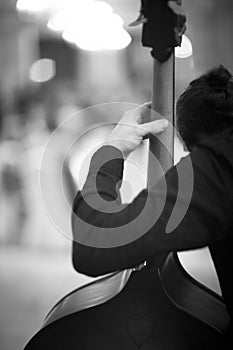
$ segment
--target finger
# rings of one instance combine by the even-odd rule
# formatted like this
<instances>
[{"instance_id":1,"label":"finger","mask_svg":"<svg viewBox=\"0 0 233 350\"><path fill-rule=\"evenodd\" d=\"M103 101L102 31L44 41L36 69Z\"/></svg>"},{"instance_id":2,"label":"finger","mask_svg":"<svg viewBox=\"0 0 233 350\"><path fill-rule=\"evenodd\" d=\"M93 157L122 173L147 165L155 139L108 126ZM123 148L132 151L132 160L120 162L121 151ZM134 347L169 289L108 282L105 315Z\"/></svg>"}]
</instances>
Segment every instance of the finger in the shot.
<instances>
[{"instance_id":1,"label":"finger","mask_svg":"<svg viewBox=\"0 0 233 350\"><path fill-rule=\"evenodd\" d=\"M157 110L151 109L150 120L151 121L162 120L160 119L164 120L165 118L165 116L156 111Z\"/></svg>"},{"instance_id":2,"label":"finger","mask_svg":"<svg viewBox=\"0 0 233 350\"><path fill-rule=\"evenodd\" d=\"M138 107L140 111L142 117L141 120L140 124L152 121L163 119L165 119L165 117L161 114L152 108L152 104L151 102L147 102L142 105Z\"/></svg>"},{"instance_id":3,"label":"finger","mask_svg":"<svg viewBox=\"0 0 233 350\"><path fill-rule=\"evenodd\" d=\"M143 124L141 128L140 129L140 135L143 137L147 135L147 134L151 134L155 135L162 132L167 128L169 124L168 120L164 119L159 119L161 120L155 120L157 121L150 122Z\"/></svg>"},{"instance_id":4,"label":"finger","mask_svg":"<svg viewBox=\"0 0 233 350\"><path fill-rule=\"evenodd\" d=\"M147 102L137 107L136 111L137 117L137 122L140 124L148 122L152 119L150 119L151 109L151 102Z\"/></svg>"},{"instance_id":5,"label":"finger","mask_svg":"<svg viewBox=\"0 0 233 350\"><path fill-rule=\"evenodd\" d=\"M144 103L140 106L143 107L151 108L152 104L152 103L153 102L149 101Z\"/></svg>"}]
</instances>

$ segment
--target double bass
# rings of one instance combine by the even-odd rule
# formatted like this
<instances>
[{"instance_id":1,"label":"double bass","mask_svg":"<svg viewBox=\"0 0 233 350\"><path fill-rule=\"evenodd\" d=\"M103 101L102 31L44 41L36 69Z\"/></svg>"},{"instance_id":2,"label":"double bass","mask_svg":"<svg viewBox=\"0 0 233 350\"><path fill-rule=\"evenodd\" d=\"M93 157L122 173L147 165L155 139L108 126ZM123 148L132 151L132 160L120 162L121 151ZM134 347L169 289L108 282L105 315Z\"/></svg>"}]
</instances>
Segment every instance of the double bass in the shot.
<instances>
[{"instance_id":1,"label":"double bass","mask_svg":"<svg viewBox=\"0 0 233 350\"><path fill-rule=\"evenodd\" d=\"M166 350L219 349L222 343L222 337L229 324L229 317L223 299L218 295L189 276L180 263L176 252L174 252L160 258L160 262L152 260L134 268L112 273L73 291L60 300L47 315L41 328L26 345L25 350L52 349L60 350L87 349L107 349L111 350L128 349L157 349ZM143 0L139 17L136 22L143 23L142 44L152 48L152 57L154 61L152 99L152 108L168 119L171 125L159 138L150 138L150 145L148 173L148 188L153 182L154 170L150 156L155 156L159 161L164 172L173 165L174 121L174 47L180 45L185 25L185 17L181 11L180 0L169 1L165 0Z\"/></svg>"}]
</instances>

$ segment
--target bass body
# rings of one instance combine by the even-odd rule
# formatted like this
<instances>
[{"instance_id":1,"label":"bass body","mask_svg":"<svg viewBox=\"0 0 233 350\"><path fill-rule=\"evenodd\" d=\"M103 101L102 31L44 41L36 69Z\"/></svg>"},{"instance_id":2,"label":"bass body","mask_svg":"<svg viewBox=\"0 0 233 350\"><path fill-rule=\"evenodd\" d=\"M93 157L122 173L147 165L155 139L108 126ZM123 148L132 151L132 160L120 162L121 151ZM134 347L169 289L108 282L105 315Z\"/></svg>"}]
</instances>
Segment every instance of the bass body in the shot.
<instances>
[{"instance_id":1,"label":"bass body","mask_svg":"<svg viewBox=\"0 0 233 350\"><path fill-rule=\"evenodd\" d=\"M155 270L147 265L139 270L132 271L129 276L116 273L79 288L70 293L54 306L48 315L40 331L26 345L25 350L53 349L62 350L85 349L89 350L96 349L109 349L113 350L126 349L154 349L156 344L159 349L167 350L174 349L184 350L193 349L216 349L223 348L224 340L224 333L228 326L229 319L223 302L220 296L200 284L190 277L182 268L174 254L170 254L162 263L160 268ZM97 290L101 290L102 301L98 300L99 304L95 306ZM117 294L112 296L114 282L119 288ZM110 299L106 300L106 295L111 295ZM106 279L111 282L106 285Z\"/></svg>"}]
</instances>

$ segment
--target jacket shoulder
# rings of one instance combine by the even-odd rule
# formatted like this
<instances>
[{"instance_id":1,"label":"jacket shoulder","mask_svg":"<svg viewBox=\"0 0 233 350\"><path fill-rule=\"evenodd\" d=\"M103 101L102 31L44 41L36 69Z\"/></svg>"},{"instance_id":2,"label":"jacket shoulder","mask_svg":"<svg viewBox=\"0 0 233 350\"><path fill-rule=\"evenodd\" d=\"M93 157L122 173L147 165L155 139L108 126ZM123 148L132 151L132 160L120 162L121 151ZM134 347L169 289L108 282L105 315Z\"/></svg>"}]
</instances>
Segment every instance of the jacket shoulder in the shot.
<instances>
[{"instance_id":1,"label":"jacket shoulder","mask_svg":"<svg viewBox=\"0 0 233 350\"><path fill-rule=\"evenodd\" d=\"M214 137L201 142L199 146L202 148L206 148L220 160L221 160L225 159L233 169L233 136L227 136L225 137Z\"/></svg>"}]
</instances>

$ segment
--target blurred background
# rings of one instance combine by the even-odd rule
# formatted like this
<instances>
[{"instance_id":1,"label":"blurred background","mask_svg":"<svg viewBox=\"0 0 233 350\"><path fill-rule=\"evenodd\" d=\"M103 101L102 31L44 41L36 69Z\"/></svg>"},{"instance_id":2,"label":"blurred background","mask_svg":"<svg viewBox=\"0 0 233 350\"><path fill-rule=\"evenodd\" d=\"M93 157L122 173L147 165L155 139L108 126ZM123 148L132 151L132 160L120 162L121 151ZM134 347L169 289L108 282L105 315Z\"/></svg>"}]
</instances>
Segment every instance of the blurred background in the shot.
<instances>
[{"instance_id":1,"label":"blurred background","mask_svg":"<svg viewBox=\"0 0 233 350\"><path fill-rule=\"evenodd\" d=\"M92 145L98 144L110 130L97 127L100 123L113 121L120 117L123 111L135 104L150 100L152 61L148 49L140 47L141 27L128 27L129 23L137 17L140 5L139 0L109 0L103 1L83 0L0 0L0 316L0 350L20 350L40 326L44 317L54 303L68 292L91 279L76 273L71 265L71 230L66 221L70 214L70 207L76 192L83 180L78 179L82 159L87 155ZM223 64L233 72L233 0L182 0L188 18L187 29L182 47L176 50L176 97L182 92L190 80L216 65ZM183 258L189 264L196 260L194 275L203 273L204 262L210 263L209 255L201 251L198 260L191 254ZM41 174L46 185L43 189L45 198L49 198L51 208L56 208L52 220L46 212L41 195L40 178ZM41 167L44 150L52 135L52 143L46 164ZM53 224L57 216L64 223L65 235ZM185 153L177 140L175 151L176 161ZM209 277L205 283L211 287L216 281L216 277ZM91 106L112 102L111 108ZM80 136L93 125L93 130L84 138ZM63 200L59 191L61 176L63 187ZM118 109L117 102L122 102ZM67 147L72 144L68 152Z\"/></svg>"}]
</instances>

